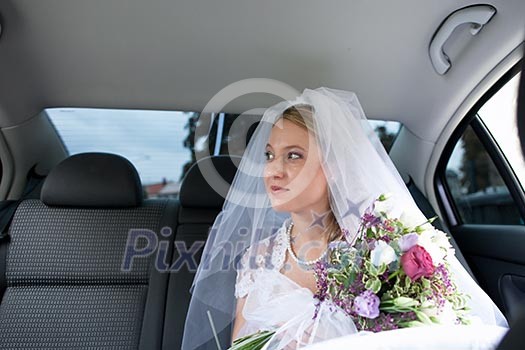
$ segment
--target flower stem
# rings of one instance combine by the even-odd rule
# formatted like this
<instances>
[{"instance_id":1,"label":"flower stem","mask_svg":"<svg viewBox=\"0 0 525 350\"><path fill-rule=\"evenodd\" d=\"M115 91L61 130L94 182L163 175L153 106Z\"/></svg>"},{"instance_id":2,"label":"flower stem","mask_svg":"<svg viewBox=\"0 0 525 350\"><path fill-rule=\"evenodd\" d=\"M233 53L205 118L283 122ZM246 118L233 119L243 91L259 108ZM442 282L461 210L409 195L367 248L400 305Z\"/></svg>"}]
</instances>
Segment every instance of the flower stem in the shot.
<instances>
[{"instance_id":1,"label":"flower stem","mask_svg":"<svg viewBox=\"0 0 525 350\"><path fill-rule=\"evenodd\" d=\"M401 270L397 270L388 277L388 280L390 280L395 277L399 275Z\"/></svg>"}]
</instances>

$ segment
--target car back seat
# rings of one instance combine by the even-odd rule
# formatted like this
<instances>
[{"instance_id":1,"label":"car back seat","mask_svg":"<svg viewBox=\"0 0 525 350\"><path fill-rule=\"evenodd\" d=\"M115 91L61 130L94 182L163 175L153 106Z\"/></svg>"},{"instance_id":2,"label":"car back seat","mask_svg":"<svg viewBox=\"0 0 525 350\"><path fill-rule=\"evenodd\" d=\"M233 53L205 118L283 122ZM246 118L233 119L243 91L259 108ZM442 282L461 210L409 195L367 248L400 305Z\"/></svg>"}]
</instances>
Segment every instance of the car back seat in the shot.
<instances>
[{"instance_id":1,"label":"car back seat","mask_svg":"<svg viewBox=\"0 0 525 350\"><path fill-rule=\"evenodd\" d=\"M180 207L176 237L176 241L182 243L185 250L195 244L199 248L196 257L196 263L199 263L203 247L211 227L222 208L224 200L210 185L203 176L198 165L194 164L188 171L182 182L179 198L180 202ZM170 275L168 291L166 317L164 332L163 350L181 349L184 326L191 295L189 291L195 274L196 266L189 266L185 264L176 272ZM228 155L210 157L213 165L220 176L229 184L233 181L237 168ZM174 253L174 265L181 255L177 249ZM202 348L217 349L215 342L206 345ZM218 286L218 288L233 288L234 284L232 280L231 286ZM230 337L229 330L225 330L225 334L218 335ZM240 157L231 156L231 158L240 161ZM209 327L209 324L204 324L203 327ZM233 289L231 293L233 299Z\"/></svg>"},{"instance_id":2,"label":"car back seat","mask_svg":"<svg viewBox=\"0 0 525 350\"><path fill-rule=\"evenodd\" d=\"M152 230L159 241L168 241L170 248L174 238L157 235L162 227L176 227L177 203L170 200L143 200L140 179L132 164L120 156L97 153L70 156L50 172L43 185L40 199L23 200L17 208L8 231L11 240L3 245L6 260L0 263L5 290L0 290L0 349L160 349L161 345L168 274L159 272L153 267L153 256L134 259L130 272L125 272L121 269L130 229ZM171 260L172 248L166 253ZM138 249L146 245L142 240Z\"/></svg>"}]
</instances>

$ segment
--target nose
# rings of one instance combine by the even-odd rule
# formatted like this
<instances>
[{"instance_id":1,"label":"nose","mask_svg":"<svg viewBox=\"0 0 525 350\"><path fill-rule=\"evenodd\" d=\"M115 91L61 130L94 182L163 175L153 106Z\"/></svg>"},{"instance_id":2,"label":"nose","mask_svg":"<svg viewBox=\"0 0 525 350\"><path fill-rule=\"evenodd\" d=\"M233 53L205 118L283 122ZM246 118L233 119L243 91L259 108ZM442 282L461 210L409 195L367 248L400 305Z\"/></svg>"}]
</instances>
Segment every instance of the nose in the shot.
<instances>
[{"instance_id":1,"label":"nose","mask_svg":"<svg viewBox=\"0 0 525 350\"><path fill-rule=\"evenodd\" d=\"M282 178L284 175L284 166L283 161L279 158L275 158L273 161L269 162L265 165L265 176L268 177L275 177Z\"/></svg>"}]
</instances>

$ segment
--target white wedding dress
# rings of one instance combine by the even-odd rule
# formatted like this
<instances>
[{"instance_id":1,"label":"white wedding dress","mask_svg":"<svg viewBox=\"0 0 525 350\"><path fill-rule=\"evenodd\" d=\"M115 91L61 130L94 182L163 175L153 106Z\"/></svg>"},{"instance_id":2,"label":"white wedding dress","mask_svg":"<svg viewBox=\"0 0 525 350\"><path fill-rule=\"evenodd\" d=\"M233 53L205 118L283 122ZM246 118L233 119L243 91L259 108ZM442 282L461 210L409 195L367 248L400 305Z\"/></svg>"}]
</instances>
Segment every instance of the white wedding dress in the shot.
<instances>
[{"instance_id":1,"label":"white wedding dress","mask_svg":"<svg viewBox=\"0 0 525 350\"><path fill-rule=\"evenodd\" d=\"M310 345L309 349L356 349L360 348L403 349L424 349L433 348L440 349L449 347L465 349L494 349L507 331L507 327L493 325L489 326L480 322L476 325L468 326L433 326L381 332L382 333L358 332L352 320L338 307L326 301L321 304L316 319L314 316L317 300L309 289L300 285L281 273L286 257L286 228L287 220L276 234L261 241L248 249L241 259L235 287L235 298L246 298L242 314L246 321L237 334L237 338L262 330L276 330L276 334L264 349L272 350L301 348Z\"/></svg>"}]
</instances>

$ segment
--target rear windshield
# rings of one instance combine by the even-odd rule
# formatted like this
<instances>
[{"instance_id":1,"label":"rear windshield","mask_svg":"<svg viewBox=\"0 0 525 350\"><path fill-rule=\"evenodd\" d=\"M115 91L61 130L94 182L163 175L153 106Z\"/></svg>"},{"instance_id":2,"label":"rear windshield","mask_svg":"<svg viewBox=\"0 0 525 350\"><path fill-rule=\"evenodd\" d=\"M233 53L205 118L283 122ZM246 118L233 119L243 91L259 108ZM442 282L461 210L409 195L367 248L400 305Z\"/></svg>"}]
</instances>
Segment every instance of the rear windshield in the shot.
<instances>
[{"instance_id":1,"label":"rear windshield","mask_svg":"<svg viewBox=\"0 0 525 350\"><path fill-rule=\"evenodd\" d=\"M70 155L87 152L106 152L121 155L133 163L139 173L147 198L178 197L181 181L187 171L195 161L195 149L207 144L210 154L228 154L228 140L236 135L229 134L229 128L238 115L220 113L209 117L213 119L207 139L200 139L194 142L194 130L200 113L175 111L114 110L104 109L63 108L46 109L48 116L62 140L65 147ZM386 149L389 150L402 124L396 122L370 121Z\"/></svg>"}]
</instances>

